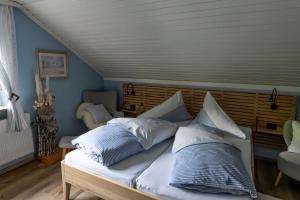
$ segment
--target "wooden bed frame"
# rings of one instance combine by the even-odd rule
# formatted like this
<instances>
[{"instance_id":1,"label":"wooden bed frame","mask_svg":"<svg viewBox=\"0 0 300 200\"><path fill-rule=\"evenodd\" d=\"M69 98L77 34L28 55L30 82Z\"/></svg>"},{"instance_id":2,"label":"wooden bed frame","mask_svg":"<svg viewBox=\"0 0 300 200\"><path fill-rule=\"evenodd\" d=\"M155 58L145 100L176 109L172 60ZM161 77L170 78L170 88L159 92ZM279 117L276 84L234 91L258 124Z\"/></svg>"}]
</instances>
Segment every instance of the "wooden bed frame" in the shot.
<instances>
[{"instance_id":1,"label":"wooden bed frame","mask_svg":"<svg viewBox=\"0 0 300 200\"><path fill-rule=\"evenodd\" d=\"M257 117L261 117L267 121L269 119L278 123L280 132L280 125L289 119L294 119L296 110L297 97L293 96L278 96L277 104L279 109L274 111L270 110L268 99L269 95L254 93L228 92L220 91L213 91L213 95L224 110L240 125L250 127L254 131L258 128ZM135 189L104 177L93 174L85 170L68 165L62 160L61 165L64 200L68 200L69 198L71 185L83 190L91 193L105 200L158 200L159 198L139 191ZM206 90L190 88L181 88L141 85L135 86L135 96L126 93L127 84L124 84L124 93L123 98L124 104L133 105L137 107L142 107L145 111L157 105L168 98L178 90L182 90L186 106L190 113L194 116L197 114L202 106L202 104ZM252 150L252 173L254 179L254 156ZM253 141L251 136L252 148L253 150Z\"/></svg>"},{"instance_id":2,"label":"wooden bed frame","mask_svg":"<svg viewBox=\"0 0 300 200\"><path fill-rule=\"evenodd\" d=\"M159 200L159 198L130 187L109 179L104 177L93 174L88 171L66 164L64 160L61 163L62 180L63 190L63 200L69 200L71 186L74 186L84 191L88 192L105 200ZM253 151L251 151L252 164L251 168L252 170L253 180L255 179L254 166L254 160ZM252 139L251 140L251 144L253 144ZM253 150L253 145L251 145L251 146Z\"/></svg>"},{"instance_id":3,"label":"wooden bed frame","mask_svg":"<svg viewBox=\"0 0 300 200\"><path fill-rule=\"evenodd\" d=\"M68 200L69 198L71 185L72 185L80 189L91 193L103 199L108 200L160 200L153 196L149 195L127 186L100 176L95 175L85 170L80 169L73 166L68 166L63 160L61 163L62 180L63 190L63 199Z\"/></svg>"}]
</instances>

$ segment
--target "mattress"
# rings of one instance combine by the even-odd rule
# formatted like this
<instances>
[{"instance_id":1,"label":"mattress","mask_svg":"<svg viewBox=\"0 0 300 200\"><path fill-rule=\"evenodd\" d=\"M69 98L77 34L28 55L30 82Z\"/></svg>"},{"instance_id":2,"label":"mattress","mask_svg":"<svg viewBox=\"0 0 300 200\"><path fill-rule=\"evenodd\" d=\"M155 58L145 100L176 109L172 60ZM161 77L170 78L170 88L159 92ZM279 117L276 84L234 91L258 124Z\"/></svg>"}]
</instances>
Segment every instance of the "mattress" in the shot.
<instances>
[{"instance_id":1,"label":"mattress","mask_svg":"<svg viewBox=\"0 0 300 200\"><path fill-rule=\"evenodd\" d=\"M83 152L77 149L69 153L65 157L65 162L67 165L74 166L81 169L86 170L93 174L105 177L131 187L135 187L135 179L163 152L173 143L173 138L163 142L155 146L148 150L134 155L111 166L106 167L95 161L86 156Z\"/></svg>"},{"instance_id":2,"label":"mattress","mask_svg":"<svg viewBox=\"0 0 300 200\"><path fill-rule=\"evenodd\" d=\"M136 180L136 187L138 190L158 196L162 200L219 200L247 200L251 199L247 196L236 196L225 194L215 194L201 193L193 191L185 190L173 187L168 184L172 166L175 156L172 152L172 145L170 145L166 151L159 156ZM232 137L228 137L228 139L240 148L242 152L242 158L246 168L250 175L252 175L251 170L252 163L251 146L251 140L243 140L236 138ZM247 132L248 138L250 137L251 133L251 129L247 129L243 128L243 132Z\"/></svg>"}]
</instances>

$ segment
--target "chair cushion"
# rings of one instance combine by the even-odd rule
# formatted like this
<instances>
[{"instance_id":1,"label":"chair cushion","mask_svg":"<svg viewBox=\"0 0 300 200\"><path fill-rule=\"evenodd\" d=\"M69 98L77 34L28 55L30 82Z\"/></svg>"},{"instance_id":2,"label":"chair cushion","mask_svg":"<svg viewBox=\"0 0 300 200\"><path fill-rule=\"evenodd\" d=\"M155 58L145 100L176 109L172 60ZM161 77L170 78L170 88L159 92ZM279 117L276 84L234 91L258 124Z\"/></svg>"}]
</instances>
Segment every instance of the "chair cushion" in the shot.
<instances>
[{"instance_id":1,"label":"chair cushion","mask_svg":"<svg viewBox=\"0 0 300 200\"><path fill-rule=\"evenodd\" d=\"M103 104L98 104L100 105L94 105L87 107L86 106L86 111L87 111L91 114L93 118L95 123L107 122L108 121L112 119L112 118L111 114L107 111Z\"/></svg>"},{"instance_id":2,"label":"chair cushion","mask_svg":"<svg viewBox=\"0 0 300 200\"><path fill-rule=\"evenodd\" d=\"M102 126L106 124L106 122L95 123L93 118L92 116L89 112L85 111L83 117L83 119L82 119L84 123L89 130L96 128L100 126Z\"/></svg>"},{"instance_id":3,"label":"chair cushion","mask_svg":"<svg viewBox=\"0 0 300 200\"><path fill-rule=\"evenodd\" d=\"M281 153L280 152L278 159L278 166L279 170L283 172L283 173L296 180L300 181L300 172L299 174L300 168L300 154L298 153L294 153L286 151Z\"/></svg>"},{"instance_id":4,"label":"chair cushion","mask_svg":"<svg viewBox=\"0 0 300 200\"><path fill-rule=\"evenodd\" d=\"M86 108L90 106L91 106L95 105L91 103L81 103L77 109L76 114L77 119L82 120L84 116L85 111L86 113Z\"/></svg>"},{"instance_id":5,"label":"chair cushion","mask_svg":"<svg viewBox=\"0 0 300 200\"><path fill-rule=\"evenodd\" d=\"M297 121L292 121L292 139L291 144L288 146L288 150L289 152L300 153L300 123Z\"/></svg>"},{"instance_id":6,"label":"chair cushion","mask_svg":"<svg viewBox=\"0 0 300 200\"><path fill-rule=\"evenodd\" d=\"M292 124L292 120L287 120L284 125L283 128L283 134L285 142L287 145L288 146L290 145L292 140L293 134Z\"/></svg>"},{"instance_id":7,"label":"chair cushion","mask_svg":"<svg viewBox=\"0 0 300 200\"><path fill-rule=\"evenodd\" d=\"M62 148L75 148L74 144L73 146L71 142L71 141L79 136L65 136L61 138L59 143L59 147Z\"/></svg>"}]
</instances>

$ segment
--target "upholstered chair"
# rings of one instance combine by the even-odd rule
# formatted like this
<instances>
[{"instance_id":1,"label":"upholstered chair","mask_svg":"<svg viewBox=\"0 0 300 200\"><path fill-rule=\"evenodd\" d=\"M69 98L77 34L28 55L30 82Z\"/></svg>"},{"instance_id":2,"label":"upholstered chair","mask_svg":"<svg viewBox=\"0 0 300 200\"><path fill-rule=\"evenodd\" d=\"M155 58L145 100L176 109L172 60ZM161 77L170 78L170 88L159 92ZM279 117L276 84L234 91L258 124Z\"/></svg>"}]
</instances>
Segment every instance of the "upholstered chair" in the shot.
<instances>
[{"instance_id":1,"label":"upholstered chair","mask_svg":"<svg viewBox=\"0 0 300 200\"><path fill-rule=\"evenodd\" d=\"M280 153L278 158L277 165L278 163L278 168L280 171L275 182L275 186L277 187L281 179L283 174L284 174L298 181L300 181L300 154L286 151ZM283 129L283 133L284 139L288 147L290 145L292 140L293 134L292 124L292 120L289 120L285 122Z\"/></svg>"},{"instance_id":2,"label":"upholstered chair","mask_svg":"<svg viewBox=\"0 0 300 200\"><path fill-rule=\"evenodd\" d=\"M122 117L124 116L123 112L118 112L117 109L117 95L116 91L98 91L88 90L83 92L83 103L81 103L77 110L77 111L76 115L78 119L83 120L88 129L93 129L95 128L106 124L106 122L95 123L93 119L92 115L85 111L86 107L93 105L102 104L103 104L112 117Z\"/></svg>"}]
</instances>

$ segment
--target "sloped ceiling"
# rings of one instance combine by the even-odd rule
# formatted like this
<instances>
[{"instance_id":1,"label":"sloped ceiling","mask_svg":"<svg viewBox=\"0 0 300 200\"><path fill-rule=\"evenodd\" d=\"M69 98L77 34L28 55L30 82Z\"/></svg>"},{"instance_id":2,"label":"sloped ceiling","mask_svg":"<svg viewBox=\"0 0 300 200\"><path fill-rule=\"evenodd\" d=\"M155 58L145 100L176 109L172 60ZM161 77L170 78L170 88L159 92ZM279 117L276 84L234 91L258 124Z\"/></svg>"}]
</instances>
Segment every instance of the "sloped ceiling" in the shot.
<instances>
[{"instance_id":1,"label":"sloped ceiling","mask_svg":"<svg viewBox=\"0 0 300 200\"><path fill-rule=\"evenodd\" d=\"M256 84L292 86L300 86L300 0L294 0L202 0L16 0L52 32L84 58L93 67L105 77L192 81L204 82Z\"/></svg>"}]
</instances>

